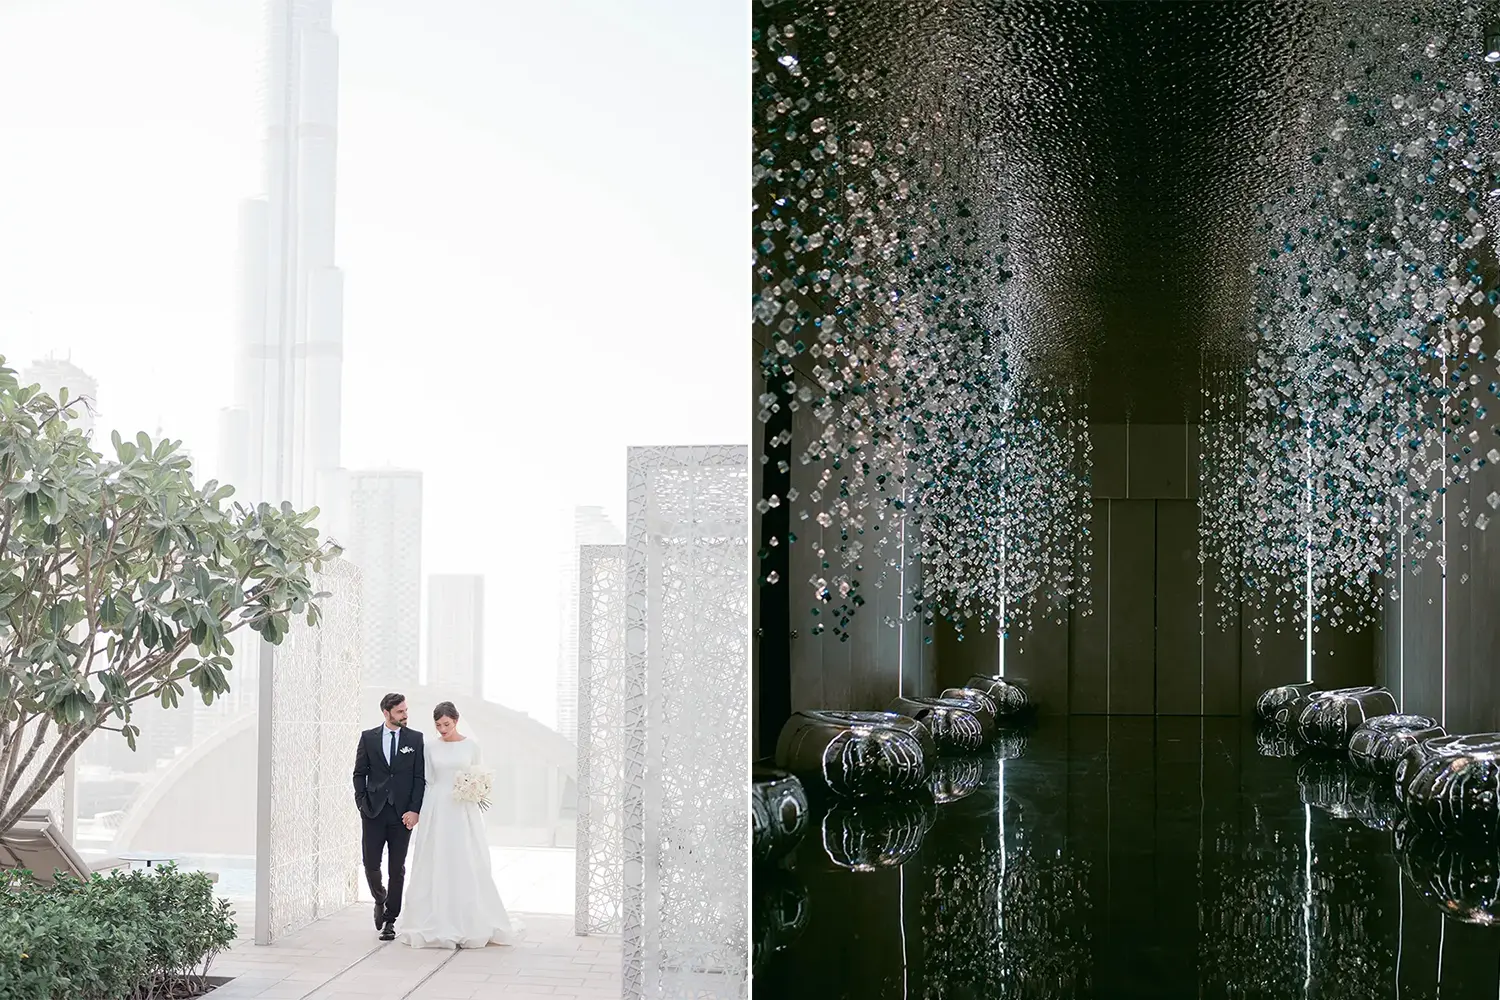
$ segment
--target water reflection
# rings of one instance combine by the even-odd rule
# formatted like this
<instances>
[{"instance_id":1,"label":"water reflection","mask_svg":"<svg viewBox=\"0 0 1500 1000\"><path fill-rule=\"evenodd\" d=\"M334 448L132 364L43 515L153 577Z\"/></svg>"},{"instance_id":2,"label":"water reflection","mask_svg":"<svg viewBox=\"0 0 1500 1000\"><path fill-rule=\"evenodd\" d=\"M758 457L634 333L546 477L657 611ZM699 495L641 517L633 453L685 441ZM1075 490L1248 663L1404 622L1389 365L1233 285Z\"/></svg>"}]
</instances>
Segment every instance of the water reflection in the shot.
<instances>
[{"instance_id":1,"label":"water reflection","mask_svg":"<svg viewBox=\"0 0 1500 1000\"><path fill-rule=\"evenodd\" d=\"M1266 757L1253 729L1234 719L1042 719L1021 755L1005 759L995 747L965 765L953 764L941 788L964 792L927 801L815 807L813 829L785 863L804 891L796 936L778 938L757 967L754 995L765 1000L805 997L958 1000L1005 997L1428 997L1443 996L1496 996L1500 989L1500 927L1491 926L1500 889L1500 853L1409 830L1381 780L1334 757ZM756 874L757 914L765 910L762 891L787 892Z\"/></svg>"}]
</instances>

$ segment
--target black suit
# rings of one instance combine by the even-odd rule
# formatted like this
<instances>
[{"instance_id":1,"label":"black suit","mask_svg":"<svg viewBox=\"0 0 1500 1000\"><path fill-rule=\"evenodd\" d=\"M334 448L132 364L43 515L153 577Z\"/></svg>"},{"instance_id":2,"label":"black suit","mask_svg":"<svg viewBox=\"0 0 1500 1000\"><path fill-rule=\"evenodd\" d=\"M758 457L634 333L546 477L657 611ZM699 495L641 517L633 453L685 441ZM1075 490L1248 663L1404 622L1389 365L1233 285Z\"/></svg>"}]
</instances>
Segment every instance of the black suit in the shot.
<instances>
[{"instance_id":1,"label":"black suit","mask_svg":"<svg viewBox=\"0 0 1500 1000\"><path fill-rule=\"evenodd\" d=\"M421 733L403 728L396 733L395 750L387 763L387 754L392 732L383 724L360 735L353 773L354 797L363 821L363 858L368 884L375 899L385 896L385 920L394 921L400 914L405 871L405 859L411 835L401 820L406 812L420 813L425 791L425 758ZM389 892L382 887L381 872L382 856L389 849Z\"/></svg>"}]
</instances>

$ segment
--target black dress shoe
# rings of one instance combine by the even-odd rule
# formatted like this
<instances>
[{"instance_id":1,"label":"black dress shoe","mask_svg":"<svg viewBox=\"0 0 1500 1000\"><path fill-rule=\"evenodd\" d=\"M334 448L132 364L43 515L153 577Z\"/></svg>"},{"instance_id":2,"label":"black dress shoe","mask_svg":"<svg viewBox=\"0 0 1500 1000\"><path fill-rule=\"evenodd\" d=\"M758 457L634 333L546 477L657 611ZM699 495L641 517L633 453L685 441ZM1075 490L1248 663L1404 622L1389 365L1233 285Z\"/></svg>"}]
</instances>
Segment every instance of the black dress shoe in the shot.
<instances>
[{"instance_id":1,"label":"black dress shoe","mask_svg":"<svg viewBox=\"0 0 1500 1000\"><path fill-rule=\"evenodd\" d=\"M379 940L384 941L389 941L394 940L395 936L394 925L394 921L386 921L379 936Z\"/></svg>"},{"instance_id":2,"label":"black dress shoe","mask_svg":"<svg viewBox=\"0 0 1500 1000\"><path fill-rule=\"evenodd\" d=\"M375 895L374 902L374 924L377 929L381 928L385 922L385 906L387 894L383 891Z\"/></svg>"}]
</instances>

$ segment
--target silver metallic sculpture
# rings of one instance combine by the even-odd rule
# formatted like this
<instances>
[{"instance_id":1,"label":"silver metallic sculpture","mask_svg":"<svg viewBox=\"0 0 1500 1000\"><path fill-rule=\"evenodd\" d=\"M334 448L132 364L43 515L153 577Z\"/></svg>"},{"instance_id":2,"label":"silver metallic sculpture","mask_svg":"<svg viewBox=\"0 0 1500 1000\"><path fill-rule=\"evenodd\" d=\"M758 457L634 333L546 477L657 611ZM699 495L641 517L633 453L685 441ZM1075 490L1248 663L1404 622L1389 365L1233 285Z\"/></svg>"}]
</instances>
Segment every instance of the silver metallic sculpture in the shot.
<instances>
[{"instance_id":1,"label":"silver metallic sculpture","mask_svg":"<svg viewBox=\"0 0 1500 1000\"><path fill-rule=\"evenodd\" d=\"M1406 808L1408 804L1411 781L1423 766L1435 759L1468 753L1472 740L1486 741L1486 737L1461 734L1450 734L1424 740L1407 748L1398 761L1393 776L1397 800Z\"/></svg>"},{"instance_id":2,"label":"silver metallic sculpture","mask_svg":"<svg viewBox=\"0 0 1500 1000\"><path fill-rule=\"evenodd\" d=\"M997 717L1005 717L1022 713L1030 707L1029 697L1021 686L1002 677L990 675L972 675L963 687L984 692L995 704Z\"/></svg>"},{"instance_id":3,"label":"silver metallic sculpture","mask_svg":"<svg viewBox=\"0 0 1500 1000\"><path fill-rule=\"evenodd\" d=\"M913 718L928 728L936 742L939 752L944 754L974 752L982 748L988 734L986 722L992 718L978 702L951 698L915 698L897 697L887 706L888 710Z\"/></svg>"},{"instance_id":4,"label":"silver metallic sculpture","mask_svg":"<svg viewBox=\"0 0 1500 1000\"><path fill-rule=\"evenodd\" d=\"M984 729L984 736L986 745L994 738L1000 717L997 704L987 692L976 688L960 687L958 688L948 688L940 692L939 698L970 703L981 709L977 714Z\"/></svg>"},{"instance_id":5,"label":"silver metallic sculpture","mask_svg":"<svg viewBox=\"0 0 1500 1000\"><path fill-rule=\"evenodd\" d=\"M1310 681L1279 686L1265 690L1258 696L1255 706L1256 716L1260 721L1280 726L1290 727L1294 725L1299 714L1310 698L1321 692L1320 688Z\"/></svg>"},{"instance_id":6,"label":"silver metallic sculpture","mask_svg":"<svg viewBox=\"0 0 1500 1000\"><path fill-rule=\"evenodd\" d=\"M1355 765L1371 772L1393 772L1402 755L1411 747L1427 740L1445 735L1445 731L1435 718L1420 715L1394 714L1370 718L1356 728L1350 738L1348 748L1350 759Z\"/></svg>"},{"instance_id":7,"label":"silver metallic sculpture","mask_svg":"<svg viewBox=\"0 0 1500 1000\"><path fill-rule=\"evenodd\" d=\"M753 851L755 862L764 862L789 852L806 833L810 820L810 807L806 793L799 779L788 772L756 763L752 768L751 809Z\"/></svg>"},{"instance_id":8,"label":"silver metallic sculpture","mask_svg":"<svg viewBox=\"0 0 1500 1000\"><path fill-rule=\"evenodd\" d=\"M781 731L775 753L776 765L798 776L804 782L816 782L842 798L863 799L909 795L925 788L938 752L931 733L920 721L891 712L804 711L793 714Z\"/></svg>"},{"instance_id":9,"label":"silver metallic sculpture","mask_svg":"<svg viewBox=\"0 0 1500 1000\"><path fill-rule=\"evenodd\" d=\"M1428 752L1420 756L1403 757L1399 779L1403 781L1403 803L1410 818L1433 828L1447 830L1460 829L1492 835L1500 833L1500 732L1429 740L1420 747Z\"/></svg>"},{"instance_id":10,"label":"silver metallic sculpture","mask_svg":"<svg viewBox=\"0 0 1500 1000\"><path fill-rule=\"evenodd\" d=\"M932 803L920 799L909 798L883 802L836 806L825 815L822 828L824 852L835 866L855 871L870 871L899 866L917 854L936 817Z\"/></svg>"},{"instance_id":11,"label":"silver metallic sculpture","mask_svg":"<svg viewBox=\"0 0 1500 1000\"><path fill-rule=\"evenodd\" d=\"M1394 714L1399 711L1394 698L1388 690L1378 687L1363 686L1320 691L1310 696L1297 717L1297 730L1302 739L1314 747L1342 751L1347 750L1352 733L1367 720L1376 716Z\"/></svg>"}]
</instances>

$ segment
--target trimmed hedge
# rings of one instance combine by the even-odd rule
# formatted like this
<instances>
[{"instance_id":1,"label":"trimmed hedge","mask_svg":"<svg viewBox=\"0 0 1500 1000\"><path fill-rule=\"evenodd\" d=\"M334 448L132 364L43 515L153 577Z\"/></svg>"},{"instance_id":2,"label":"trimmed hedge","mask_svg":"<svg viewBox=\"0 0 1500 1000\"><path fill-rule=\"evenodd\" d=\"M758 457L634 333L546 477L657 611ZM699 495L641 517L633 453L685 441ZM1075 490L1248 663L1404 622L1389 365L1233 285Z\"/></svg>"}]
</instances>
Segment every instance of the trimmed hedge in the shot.
<instances>
[{"instance_id":1,"label":"trimmed hedge","mask_svg":"<svg viewBox=\"0 0 1500 1000\"><path fill-rule=\"evenodd\" d=\"M49 886L33 882L29 872L0 871L0 1000L131 1000L196 995L207 989L206 975L210 963L234 941L237 931L230 903L215 898L212 884L203 873L183 873L170 866L155 870L95 875L86 882L64 877Z\"/></svg>"}]
</instances>

